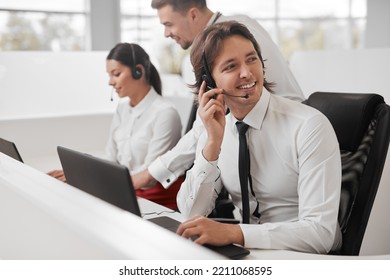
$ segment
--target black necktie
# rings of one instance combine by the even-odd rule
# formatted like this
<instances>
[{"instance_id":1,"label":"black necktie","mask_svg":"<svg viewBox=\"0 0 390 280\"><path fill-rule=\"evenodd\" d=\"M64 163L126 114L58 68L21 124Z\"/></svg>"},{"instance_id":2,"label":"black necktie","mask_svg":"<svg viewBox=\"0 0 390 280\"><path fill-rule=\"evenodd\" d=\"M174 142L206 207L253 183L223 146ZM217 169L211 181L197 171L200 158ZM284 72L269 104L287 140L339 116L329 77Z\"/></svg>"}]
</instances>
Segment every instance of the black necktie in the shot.
<instances>
[{"instance_id":1,"label":"black necktie","mask_svg":"<svg viewBox=\"0 0 390 280\"><path fill-rule=\"evenodd\" d=\"M249 203L248 184L250 169L250 165L249 152L246 139L246 132L248 128L248 125L242 122L237 122L236 124L239 135L239 173L241 189L242 203L242 209L243 223L248 224L250 215Z\"/></svg>"}]
</instances>

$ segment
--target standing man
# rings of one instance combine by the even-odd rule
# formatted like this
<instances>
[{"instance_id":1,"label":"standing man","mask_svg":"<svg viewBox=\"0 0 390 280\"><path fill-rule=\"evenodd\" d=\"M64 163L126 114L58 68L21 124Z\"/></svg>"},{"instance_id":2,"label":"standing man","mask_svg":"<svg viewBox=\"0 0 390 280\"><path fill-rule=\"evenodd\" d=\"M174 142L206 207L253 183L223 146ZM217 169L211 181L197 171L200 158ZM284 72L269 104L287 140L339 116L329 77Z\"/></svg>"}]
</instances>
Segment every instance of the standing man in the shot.
<instances>
[{"instance_id":1,"label":"standing man","mask_svg":"<svg viewBox=\"0 0 390 280\"><path fill-rule=\"evenodd\" d=\"M274 94L282 96L300 102L304 100L304 96L287 63L278 48L264 28L255 20L243 15L237 16L224 16L218 12L213 12L207 7L206 0L152 0L151 4L152 8L156 9L161 23L164 27L164 36L173 38L183 49L187 49L192 45L194 38L207 27L216 23L234 20L243 24L247 27L261 45L265 66L267 80L276 84L273 88ZM143 187L149 184L154 180L159 181L166 189L180 176L193 165L195 157L195 151L198 139L204 128L202 121L196 120L192 129L185 135L181 139L174 148L158 158L144 171L131 177L136 188Z\"/></svg>"},{"instance_id":2,"label":"standing man","mask_svg":"<svg viewBox=\"0 0 390 280\"><path fill-rule=\"evenodd\" d=\"M215 23L229 21L233 20L245 25L250 31L261 45L261 50L265 61L266 75L267 80L276 84L274 88L275 93L293 100L303 101L304 97L301 90L278 47L272 40L267 32L258 22L251 18L243 15L233 16L224 16L218 12L213 12L207 7L206 0L152 0L151 7L156 9L161 23L164 27L164 36L172 38L184 49L188 49L192 44L195 37L207 27Z\"/></svg>"}]
</instances>

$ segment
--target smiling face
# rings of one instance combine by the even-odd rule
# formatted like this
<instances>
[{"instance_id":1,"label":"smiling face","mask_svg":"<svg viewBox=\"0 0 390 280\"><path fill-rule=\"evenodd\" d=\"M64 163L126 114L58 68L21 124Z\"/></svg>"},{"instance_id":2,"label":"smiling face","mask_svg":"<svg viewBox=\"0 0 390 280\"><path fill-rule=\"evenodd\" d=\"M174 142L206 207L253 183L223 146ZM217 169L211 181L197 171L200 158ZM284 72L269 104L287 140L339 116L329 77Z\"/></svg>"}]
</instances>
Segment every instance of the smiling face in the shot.
<instances>
[{"instance_id":1,"label":"smiling face","mask_svg":"<svg viewBox=\"0 0 390 280\"><path fill-rule=\"evenodd\" d=\"M223 40L222 46L215 60L212 71L212 75L218 88L222 88L227 93L237 97L233 97L225 95L224 98L226 104L234 115L239 114L239 115L246 114L252 109L259 100L262 92L264 77L262 63L251 41L239 35L233 35ZM238 96L246 96L249 98L239 98Z\"/></svg>"},{"instance_id":2,"label":"smiling face","mask_svg":"<svg viewBox=\"0 0 390 280\"><path fill-rule=\"evenodd\" d=\"M158 9L158 15L161 23L164 27L164 36L169 37L173 39L184 49L188 49L192 44L194 38L199 32L199 28L194 20L194 15L193 13L194 9L191 9L185 13L178 12L173 10L172 6L168 5Z\"/></svg>"},{"instance_id":3,"label":"smiling face","mask_svg":"<svg viewBox=\"0 0 390 280\"><path fill-rule=\"evenodd\" d=\"M109 85L113 87L117 93L119 97L132 97L133 93L134 84L134 80L132 76L130 68L113 59L106 60L106 70L109 76Z\"/></svg>"}]
</instances>

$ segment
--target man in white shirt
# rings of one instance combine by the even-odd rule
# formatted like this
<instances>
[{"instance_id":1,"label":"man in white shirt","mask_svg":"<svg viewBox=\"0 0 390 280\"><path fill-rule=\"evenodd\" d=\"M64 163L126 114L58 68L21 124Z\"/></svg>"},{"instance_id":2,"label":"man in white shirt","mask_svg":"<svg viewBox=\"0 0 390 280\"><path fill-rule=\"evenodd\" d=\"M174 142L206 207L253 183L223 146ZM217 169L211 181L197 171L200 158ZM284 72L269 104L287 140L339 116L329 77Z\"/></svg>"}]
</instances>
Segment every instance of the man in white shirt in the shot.
<instances>
[{"instance_id":1,"label":"man in white shirt","mask_svg":"<svg viewBox=\"0 0 390 280\"><path fill-rule=\"evenodd\" d=\"M284 249L316 253L326 253L341 246L341 235L337 220L341 186L341 162L339 148L335 133L328 119L318 111L308 106L271 94L272 84L265 79L262 55L255 39L246 27L236 22L224 22L209 27L195 40L191 55L191 61L195 70L196 86L199 90L199 115L205 127L198 140L194 165L188 172L179 192L177 200L180 212L189 219L179 227L178 233L187 238L197 236L196 242L200 244L224 245L234 243L250 248L269 249ZM238 225L224 224L205 218L212 210L223 184L242 213L246 203L248 208L247 223ZM250 162L248 186L241 191L240 185L246 181L240 178L239 141L237 122L244 123L249 127L244 137L248 143ZM208 71L216 86L212 89L206 88L204 78ZM244 191L248 193L249 201L245 202L242 198ZM226 107L230 108L230 113L225 115Z\"/></svg>"},{"instance_id":2,"label":"man in white shirt","mask_svg":"<svg viewBox=\"0 0 390 280\"><path fill-rule=\"evenodd\" d=\"M164 35L173 39L184 49L188 48L192 45L193 39L208 26L220 22L235 20L244 24L261 44L266 71L266 79L272 82L275 82L274 93L297 101L304 101L304 96L285 60L277 47L263 27L256 21L246 16L223 16L220 12L214 13L207 7L205 0L152 0L152 8L157 9L158 14L161 23L164 27ZM144 171L132 177L135 187L141 187L146 186L151 181L155 179L167 188L192 165L195 157L195 149L199 136L204 128L201 121L195 121L192 129L185 135L181 139L173 149L158 158Z\"/></svg>"}]
</instances>

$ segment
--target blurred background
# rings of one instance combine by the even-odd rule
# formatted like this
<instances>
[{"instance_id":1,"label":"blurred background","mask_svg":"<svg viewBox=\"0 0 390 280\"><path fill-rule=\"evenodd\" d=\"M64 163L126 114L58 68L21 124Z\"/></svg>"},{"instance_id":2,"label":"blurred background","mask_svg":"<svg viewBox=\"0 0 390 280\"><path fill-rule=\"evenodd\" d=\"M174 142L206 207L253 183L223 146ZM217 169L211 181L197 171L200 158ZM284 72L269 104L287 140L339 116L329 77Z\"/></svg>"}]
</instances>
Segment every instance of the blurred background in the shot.
<instances>
[{"instance_id":1,"label":"blurred background","mask_svg":"<svg viewBox=\"0 0 390 280\"><path fill-rule=\"evenodd\" d=\"M170 39L165 38L155 10L150 7L150 1L141 0L35 0L0 0L0 51L30 50L41 51L85 51L108 50L118 41L136 42L140 44L153 56L159 59L160 71L171 73L180 73L180 61L184 52ZM237 14L246 14L256 19L269 33L288 60L295 51L309 50L356 49L375 47L388 47L390 43L389 0L242 0L238 3L233 0L208 0L208 6L214 11L219 11L226 15ZM377 38L380 30L388 38Z\"/></svg>"}]
</instances>

